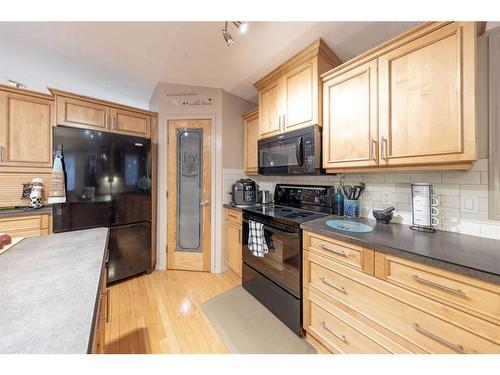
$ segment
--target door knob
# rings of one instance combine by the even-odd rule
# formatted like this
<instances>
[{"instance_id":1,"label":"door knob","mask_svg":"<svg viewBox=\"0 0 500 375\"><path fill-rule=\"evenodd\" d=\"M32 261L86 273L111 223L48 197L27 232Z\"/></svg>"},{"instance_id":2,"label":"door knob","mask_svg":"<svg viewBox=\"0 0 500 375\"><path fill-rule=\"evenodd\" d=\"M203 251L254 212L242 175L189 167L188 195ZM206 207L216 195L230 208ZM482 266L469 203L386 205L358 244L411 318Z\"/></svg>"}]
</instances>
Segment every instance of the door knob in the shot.
<instances>
[{"instance_id":1,"label":"door knob","mask_svg":"<svg viewBox=\"0 0 500 375\"><path fill-rule=\"evenodd\" d=\"M209 205L209 201L208 200L204 200L200 202L200 206L207 206Z\"/></svg>"}]
</instances>

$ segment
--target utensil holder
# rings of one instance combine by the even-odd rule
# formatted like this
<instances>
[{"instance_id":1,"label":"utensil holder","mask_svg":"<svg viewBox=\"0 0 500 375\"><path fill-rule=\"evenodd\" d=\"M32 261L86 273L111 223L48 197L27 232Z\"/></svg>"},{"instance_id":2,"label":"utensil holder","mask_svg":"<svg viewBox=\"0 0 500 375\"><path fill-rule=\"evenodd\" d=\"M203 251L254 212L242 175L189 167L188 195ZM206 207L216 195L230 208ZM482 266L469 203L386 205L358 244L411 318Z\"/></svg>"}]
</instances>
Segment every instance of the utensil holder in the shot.
<instances>
[{"instance_id":1,"label":"utensil holder","mask_svg":"<svg viewBox=\"0 0 500 375\"><path fill-rule=\"evenodd\" d=\"M345 199L344 200L344 217L349 218L358 218L360 215L360 209L359 200Z\"/></svg>"}]
</instances>

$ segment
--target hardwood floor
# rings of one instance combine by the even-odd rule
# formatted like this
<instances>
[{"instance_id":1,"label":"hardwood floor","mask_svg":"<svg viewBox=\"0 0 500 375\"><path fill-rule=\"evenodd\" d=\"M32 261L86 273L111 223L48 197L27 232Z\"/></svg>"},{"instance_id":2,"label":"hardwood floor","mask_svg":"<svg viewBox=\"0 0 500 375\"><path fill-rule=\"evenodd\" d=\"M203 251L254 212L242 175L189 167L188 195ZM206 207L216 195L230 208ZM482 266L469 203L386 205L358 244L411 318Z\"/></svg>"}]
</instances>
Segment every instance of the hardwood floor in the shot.
<instances>
[{"instance_id":1,"label":"hardwood floor","mask_svg":"<svg viewBox=\"0 0 500 375\"><path fill-rule=\"evenodd\" d=\"M117 284L110 287L110 318L106 328L105 353L227 353L228 351L202 310L201 305L206 301L240 284L240 280L231 270L221 274L216 274L188 271L156 271L149 275L140 276Z\"/></svg>"}]
</instances>

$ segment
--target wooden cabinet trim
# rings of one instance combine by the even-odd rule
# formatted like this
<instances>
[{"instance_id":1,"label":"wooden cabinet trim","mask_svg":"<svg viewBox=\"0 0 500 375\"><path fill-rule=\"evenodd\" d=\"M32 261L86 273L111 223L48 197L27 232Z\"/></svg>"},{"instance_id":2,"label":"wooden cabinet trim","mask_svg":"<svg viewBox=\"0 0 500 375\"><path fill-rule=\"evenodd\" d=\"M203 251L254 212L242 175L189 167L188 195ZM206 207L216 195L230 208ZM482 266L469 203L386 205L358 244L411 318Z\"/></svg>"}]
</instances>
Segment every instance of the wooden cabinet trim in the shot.
<instances>
[{"instance_id":1,"label":"wooden cabinet trim","mask_svg":"<svg viewBox=\"0 0 500 375\"><path fill-rule=\"evenodd\" d=\"M259 109L258 107L242 115L243 119L244 131L244 170L247 175L257 174L258 170L258 156L257 143L260 136L259 127ZM253 149L252 153L250 153L250 147L254 148Z\"/></svg>"},{"instance_id":2,"label":"wooden cabinet trim","mask_svg":"<svg viewBox=\"0 0 500 375\"><path fill-rule=\"evenodd\" d=\"M61 90L49 87L48 89L57 100L57 96L76 99L81 100L88 102L114 108L127 110L144 114L157 117L158 113L126 105L96 98L82 95Z\"/></svg>"},{"instance_id":3,"label":"wooden cabinet trim","mask_svg":"<svg viewBox=\"0 0 500 375\"><path fill-rule=\"evenodd\" d=\"M453 22L451 21L447 21L443 22L425 22L369 50L337 66L321 75L323 81L328 80L333 74L338 74L347 69L351 69L356 66L366 63L368 61L378 57L406 43L408 43Z\"/></svg>"},{"instance_id":4,"label":"wooden cabinet trim","mask_svg":"<svg viewBox=\"0 0 500 375\"><path fill-rule=\"evenodd\" d=\"M260 91L274 81L276 81L283 76L289 71L309 60L320 55L322 57L331 64L335 66L341 64L341 60L336 55L326 44L321 38L320 38L287 60L261 79L254 83L254 87Z\"/></svg>"}]
</instances>

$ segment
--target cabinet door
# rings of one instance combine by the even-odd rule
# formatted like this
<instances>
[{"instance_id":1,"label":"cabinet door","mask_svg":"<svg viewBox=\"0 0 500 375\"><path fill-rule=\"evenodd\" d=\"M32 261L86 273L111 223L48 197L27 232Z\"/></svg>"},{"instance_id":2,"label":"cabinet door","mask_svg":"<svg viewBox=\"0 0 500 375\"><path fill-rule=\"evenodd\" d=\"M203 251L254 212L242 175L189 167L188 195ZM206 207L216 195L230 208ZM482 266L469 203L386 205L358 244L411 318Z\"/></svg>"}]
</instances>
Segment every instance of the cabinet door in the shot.
<instances>
[{"instance_id":1,"label":"cabinet door","mask_svg":"<svg viewBox=\"0 0 500 375\"><path fill-rule=\"evenodd\" d=\"M111 130L114 132L123 134L139 136L144 137L150 137L150 116L148 115L132 111L121 109L111 108L111 115L112 119Z\"/></svg>"},{"instance_id":2,"label":"cabinet door","mask_svg":"<svg viewBox=\"0 0 500 375\"><path fill-rule=\"evenodd\" d=\"M379 117L381 144L380 165L402 165L462 162L476 160L475 127L475 57L476 27L474 22L464 23L456 22L448 25L395 49L379 58Z\"/></svg>"},{"instance_id":3,"label":"cabinet door","mask_svg":"<svg viewBox=\"0 0 500 375\"><path fill-rule=\"evenodd\" d=\"M227 264L230 269L234 271L237 275L241 277L242 248L241 237L241 224L238 224L230 220L226 220L226 231L225 235L226 243L226 248Z\"/></svg>"},{"instance_id":4,"label":"cabinet door","mask_svg":"<svg viewBox=\"0 0 500 375\"><path fill-rule=\"evenodd\" d=\"M294 69L286 75L283 80L283 103L284 107L283 116L283 120L286 130L292 130L311 125L318 124L318 87L317 60L313 59Z\"/></svg>"},{"instance_id":5,"label":"cabinet door","mask_svg":"<svg viewBox=\"0 0 500 375\"><path fill-rule=\"evenodd\" d=\"M258 170L258 151L257 144L259 137L259 131L258 114L250 118L245 119L244 123L245 151L245 174L257 174Z\"/></svg>"},{"instance_id":6,"label":"cabinet door","mask_svg":"<svg viewBox=\"0 0 500 375\"><path fill-rule=\"evenodd\" d=\"M259 118L260 138L268 137L277 134L281 132L282 96L280 91L281 89L281 81L277 81L259 92L259 112L260 110Z\"/></svg>"},{"instance_id":7,"label":"cabinet door","mask_svg":"<svg viewBox=\"0 0 500 375\"><path fill-rule=\"evenodd\" d=\"M27 95L18 94L6 92L0 92L0 166L9 166L35 168L50 168L52 164L52 138L51 133L55 118L54 113L54 101Z\"/></svg>"},{"instance_id":8,"label":"cabinet door","mask_svg":"<svg viewBox=\"0 0 500 375\"><path fill-rule=\"evenodd\" d=\"M104 130L108 129L109 123L109 107L104 105L78 99L62 97L57 97L57 124L62 125L75 127L94 130Z\"/></svg>"},{"instance_id":9,"label":"cabinet door","mask_svg":"<svg viewBox=\"0 0 500 375\"><path fill-rule=\"evenodd\" d=\"M342 72L325 82L323 88L324 109L323 122L323 165L324 169L338 168L376 166L378 154L377 149L378 128L377 105L377 61L372 61L347 71Z\"/></svg>"}]
</instances>

